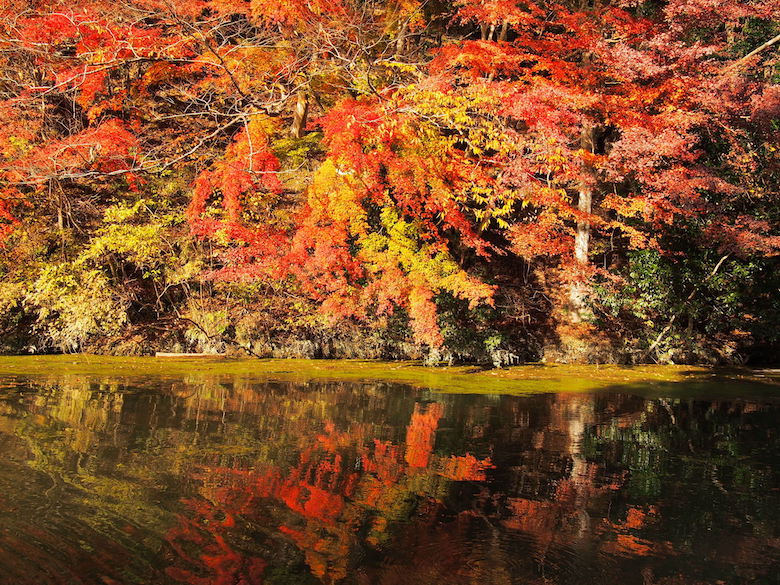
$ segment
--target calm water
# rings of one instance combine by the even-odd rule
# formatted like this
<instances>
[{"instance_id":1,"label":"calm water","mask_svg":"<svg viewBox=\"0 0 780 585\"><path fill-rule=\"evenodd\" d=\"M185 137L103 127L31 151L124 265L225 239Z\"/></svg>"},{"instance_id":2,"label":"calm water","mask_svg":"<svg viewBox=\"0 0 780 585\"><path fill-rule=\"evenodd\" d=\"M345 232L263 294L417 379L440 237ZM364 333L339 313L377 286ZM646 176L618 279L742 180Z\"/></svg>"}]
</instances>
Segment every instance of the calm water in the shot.
<instances>
[{"instance_id":1,"label":"calm water","mask_svg":"<svg viewBox=\"0 0 780 585\"><path fill-rule=\"evenodd\" d=\"M672 585L780 583L780 400L646 399L626 393L572 394L553 393L525 397L436 394L387 383L265 383L221 377L212 379L151 377L123 383L73 376L0 377L0 581L3 585L92 584L302 585L323 583L407 585L604 584Z\"/></svg>"}]
</instances>

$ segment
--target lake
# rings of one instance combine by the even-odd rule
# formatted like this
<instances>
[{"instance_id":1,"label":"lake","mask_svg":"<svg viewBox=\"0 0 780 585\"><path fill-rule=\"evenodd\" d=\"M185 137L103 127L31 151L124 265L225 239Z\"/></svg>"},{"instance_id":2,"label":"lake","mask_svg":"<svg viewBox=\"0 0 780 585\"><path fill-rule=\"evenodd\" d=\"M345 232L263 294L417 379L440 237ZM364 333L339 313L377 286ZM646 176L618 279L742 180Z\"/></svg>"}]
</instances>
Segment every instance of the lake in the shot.
<instances>
[{"instance_id":1,"label":"lake","mask_svg":"<svg viewBox=\"0 0 780 585\"><path fill-rule=\"evenodd\" d=\"M73 361L20 358L0 363L0 582L4 585L90 584L304 585L325 584L448 585L563 584L683 585L780 583L780 385L730 382L690 383L611 383L603 388L570 392L569 381L542 381L533 392L500 394L500 382L484 394L395 381L296 375L296 362L283 362L277 375L220 365L218 370L198 362L142 368L114 360Z\"/></svg>"}]
</instances>

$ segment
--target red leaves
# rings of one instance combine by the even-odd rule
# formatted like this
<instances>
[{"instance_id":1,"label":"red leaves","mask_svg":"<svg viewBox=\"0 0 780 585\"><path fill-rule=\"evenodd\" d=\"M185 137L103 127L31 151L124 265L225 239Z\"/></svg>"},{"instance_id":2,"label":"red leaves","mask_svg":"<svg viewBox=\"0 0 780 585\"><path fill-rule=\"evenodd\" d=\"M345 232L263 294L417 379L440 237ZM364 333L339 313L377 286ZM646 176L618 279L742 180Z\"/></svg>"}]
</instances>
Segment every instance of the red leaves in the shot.
<instances>
[{"instance_id":1,"label":"red leaves","mask_svg":"<svg viewBox=\"0 0 780 585\"><path fill-rule=\"evenodd\" d=\"M427 343L435 347L440 347L444 341L437 322L437 309L432 299L433 295L432 291L424 287L416 287L409 293L409 309L411 317L411 325L415 341L422 343Z\"/></svg>"},{"instance_id":2,"label":"red leaves","mask_svg":"<svg viewBox=\"0 0 780 585\"><path fill-rule=\"evenodd\" d=\"M536 3L523 3L522 7L514 0L459 0L455 3L458 7L457 18L463 22L474 22L480 24L484 23L495 26L507 22L515 26L531 23L538 17L543 17L545 13Z\"/></svg>"},{"instance_id":3,"label":"red leaves","mask_svg":"<svg viewBox=\"0 0 780 585\"><path fill-rule=\"evenodd\" d=\"M705 235L711 243L716 245L721 253L727 253L745 257L753 255L777 256L780 252L780 235L775 235L772 226L766 221L760 220L747 216L741 216L713 222L705 231Z\"/></svg>"},{"instance_id":4,"label":"red leaves","mask_svg":"<svg viewBox=\"0 0 780 585\"><path fill-rule=\"evenodd\" d=\"M68 63L76 63L110 67L120 65L124 60L149 58L163 56L184 56L186 44L171 42L160 27L145 27L125 23L115 11L106 13L99 5L90 5L80 10L73 8L24 16L16 21L16 27L21 41L32 50L43 47L56 48L53 61L66 69Z\"/></svg>"},{"instance_id":5,"label":"red leaves","mask_svg":"<svg viewBox=\"0 0 780 585\"><path fill-rule=\"evenodd\" d=\"M734 23L749 17L770 18L778 14L777 3L772 0L670 0L664 9L667 20L679 30L692 27L706 27L721 28L725 22Z\"/></svg>"},{"instance_id":6,"label":"red leaves","mask_svg":"<svg viewBox=\"0 0 780 585\"><path fill-rule=\"evenodd\" d=\"M563 256L573 253L573 238L555 219L550 213L544 213L529 221L513 225L509 230L509 238L513 252L519 256L529 260L539 256Z\"/></svg>"},{"instance_id":7,"label":"red leaves","mask_svg":"<svg viewBox=\"0 0 780 585\"><path fill-rule=\"evenodd\" d=\"M408 309L415 341L436 346L443 344L434 299L439 291L446 290L473 303L489 299L492 290L463 273L451 258L441 235L444 230L452 230L481 252L485 249L458 199L474 184L485 179L448 140L428 134L421 141L420 132L430 133L412 116L403 115L376 100L349 100L342 103L321 121L330 155L316 173L307 193L308 202L299 216L289 255L285 259L290 271L309 294L321 301L323 312L334 318L375 316L390 313L396 305Z\"/></svg>"},{"instance_id":8,"label":"red leaves","mask_svg":"<svg viewBox=\"0 0 780 585\"><path fill-rule=\"evenodd\" d=\"M395 142L392 129L382 125L385 116L376 102L365 100L354 100L350 99L341 102L319 121L325 135L325 140L330 156L336 160L348 162L349 169L343 172L353 171L367 179L369 188L376 186L382 162L382 153L364 152L364 144L380 139L388 149Z\"/></svg>"},{"instance_id":9,"label":"red leaves","mask_svg":"<svg viewBox=\"0 0 780 585\"><path fill-rule=\"evenodd\" d=\"M388 2L381 11L355 1L136 0L129 3L48 1L4 6L0 58L8 73L7 101L0 103L1 176L7 201L0 206L3 231L10 229L12 200L54 180L101 187L120 175L135 189L141 172L171 171L195 178L187 216L194 234L219 244L215 278L282 280L320 304L329 318L381 318L401 308L408 314L415 342L442 345L437 303L445 294L473 305L491 302L493 290L480 275L491 274L490 259L508 253L572 271L574 232L587 223L595 243L609 233L633 247L651 245L680 220L722 227L722 248L774 253L770 227L748 219L746 179L775 162L773 147L780 100L776 87L728 67L726 21L776 18L776 1L671 0L644 19L630 2L585 4L465 0L425 7L411 0ZM435 11L430 30L448 20L467 33L427 54L424 21ZM293 99L318 116L303 138L287 139ZM582 189L594 193L592 211L577 204ZM325 156L317 149L315 127L324 134ZM741 215L737 221L725 221L724 208Z\"/></svg>"},{"instance_id":10,"label":"red leaves","mask_svg":"<svg viewBox=\"0 0 780 585\"><path fill-rule=\"evenodd\" d=\"M432 73L449 72L460 72L463 78L475 82L488 75L504 76L522 74L524 69L528 74L532 74L532 69L540 60L537 55L522 48L501 45L491 42L481 41L466 41L458 45L447 45L437 51L436 56L430 67Z\"/></svg>"},{"instance_id":11,"label":"red leaves","mask_svg":"<svg viewBox=\"0 0 780 585\"><path fill-rule=\"evenodd\" d=\"M80 17L72 14L56 12L49 14L44 14L40 16L26 17L19 21L17 28L19 32L21 39L27 47L56 46L60 43L74 39L78 35Z\"/></svg>"},{"instance_id":12,"label":"red leaves","mask_svg":"<svg viewBox=\"0 0 780 585\"><path fill-rule=\"evenodd\" d=\"M539 79L534 85L527 87L513 87L504 93L504 107L502 114L508 117L522 122L532 131L544 133L545 137L555 137L562 142L570 135L578 132L584 121L583 110L598 105L598 98L584 94L578 89L565 87Z\"/></svg>"},{"instance_id":13,"label":"red leaves","mask_svg":"<svg viewBox=\"0 0 780 585\"><path fill-rule=\"evenodd\" d=\"M273 0L251 0L251 13L257 21L272 24L278 24L295 28L314 23L318 20L330 15L343 16L346 12L346 7L341 0L288 0L281 2Z\"/></svg>"},{"instance_id":14,"label":"red leaves","mask_svg":"<svg viewBox=\"0 0 780 585\"><path fill-rule=\"evenodd\" d=\"M278 177L279 161L269 149L269 143L263 119L256 118L245 125L228 148L224 158L199 174L195 181L193 195L187 214L193 234L199 237L214 237L219 233L238 245L227 250L222 257L225 267L210 276L227 280L240 280L282 278L286 274L279 264L286 247L285 233L271 226L248 226L242 216L244 198L265 193L272 198L282 190L282 185ZM222 209L225 217L206 217L210 204L212 209Z\"/></svg>"},{"instance_id":15,"label":"red leaves","mask_svg":"<svg viewBox=\"0 0 780 585\"><path fill-rule=\"evenodd\" d=\"M15 183L42 184L55 177L70 176L74 177L104 174L123 174L133 169L137 140L121 120L109 119L97 126L60 140L51 140L44 146L31 150L29 154L18 158L3 170L6 178Z\"/></svg>"},{"instance_id":16,"label":"red leaves","mask_svg":"<svg viewBox=\"0 0 780 585\"><path fill-rule=\"evenodd\" d=\"M773 120L780 119L780 85L770 85L764 88L762 92L752 97L750 103L752 121L759 125L763 130L769 130ZM773 132L778 133L777 128Z\"/></svg>"}]
</instances>

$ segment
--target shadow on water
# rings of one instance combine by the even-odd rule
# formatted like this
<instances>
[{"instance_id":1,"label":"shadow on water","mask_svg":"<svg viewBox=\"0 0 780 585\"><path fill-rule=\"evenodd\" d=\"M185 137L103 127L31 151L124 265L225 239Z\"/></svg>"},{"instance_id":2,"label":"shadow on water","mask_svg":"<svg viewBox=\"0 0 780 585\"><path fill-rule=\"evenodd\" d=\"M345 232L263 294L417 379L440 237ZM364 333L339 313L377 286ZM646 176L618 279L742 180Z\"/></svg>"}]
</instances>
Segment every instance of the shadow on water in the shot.
<instances>
[{"instance_id":1,"label":"shadow on water","mask_svg":"<svg viewBox=\"0 0 780 585\"><path fill-rule=\"evenodd\" d=\"M547 393L522 396L442 393L383 381L262 381L244 374L169 371L165 376L144 371L116 376L107 371L64 373L53 368L49 375L41 371L0 376L0 583L5 585L90 584L384 584L633 584L637 585L779 583L780 574L780 399L763 385L724 389L708 378L689 391L670 381L602 385L598 392L566 393L564 383L548 387Z\"/></svg>"}]
</instances>

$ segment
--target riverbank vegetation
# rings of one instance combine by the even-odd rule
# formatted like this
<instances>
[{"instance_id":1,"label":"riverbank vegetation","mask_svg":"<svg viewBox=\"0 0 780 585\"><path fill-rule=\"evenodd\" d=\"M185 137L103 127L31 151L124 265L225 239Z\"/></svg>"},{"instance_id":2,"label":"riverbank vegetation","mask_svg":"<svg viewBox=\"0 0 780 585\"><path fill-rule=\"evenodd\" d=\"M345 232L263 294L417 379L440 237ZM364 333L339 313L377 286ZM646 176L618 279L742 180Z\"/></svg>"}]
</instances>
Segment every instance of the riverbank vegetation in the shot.
<instances>
[{"instance_id":1,"label":"riverbank vegetation","mask_svg":"<svg viewBox=\"0 0 780 585\"><path fill-rule=\"evenodd\" d=\"M778 137L780 133L780 6L773 0L586 1L432 0L245 1L209 0L9 0L0 7L0 349L6 352L92 352L128 355L165 351L232 353L255 356L414 359L503 365L542 358L551 361L733 363L772 361L780 347Z\"/></svg>"}]
</instances>

